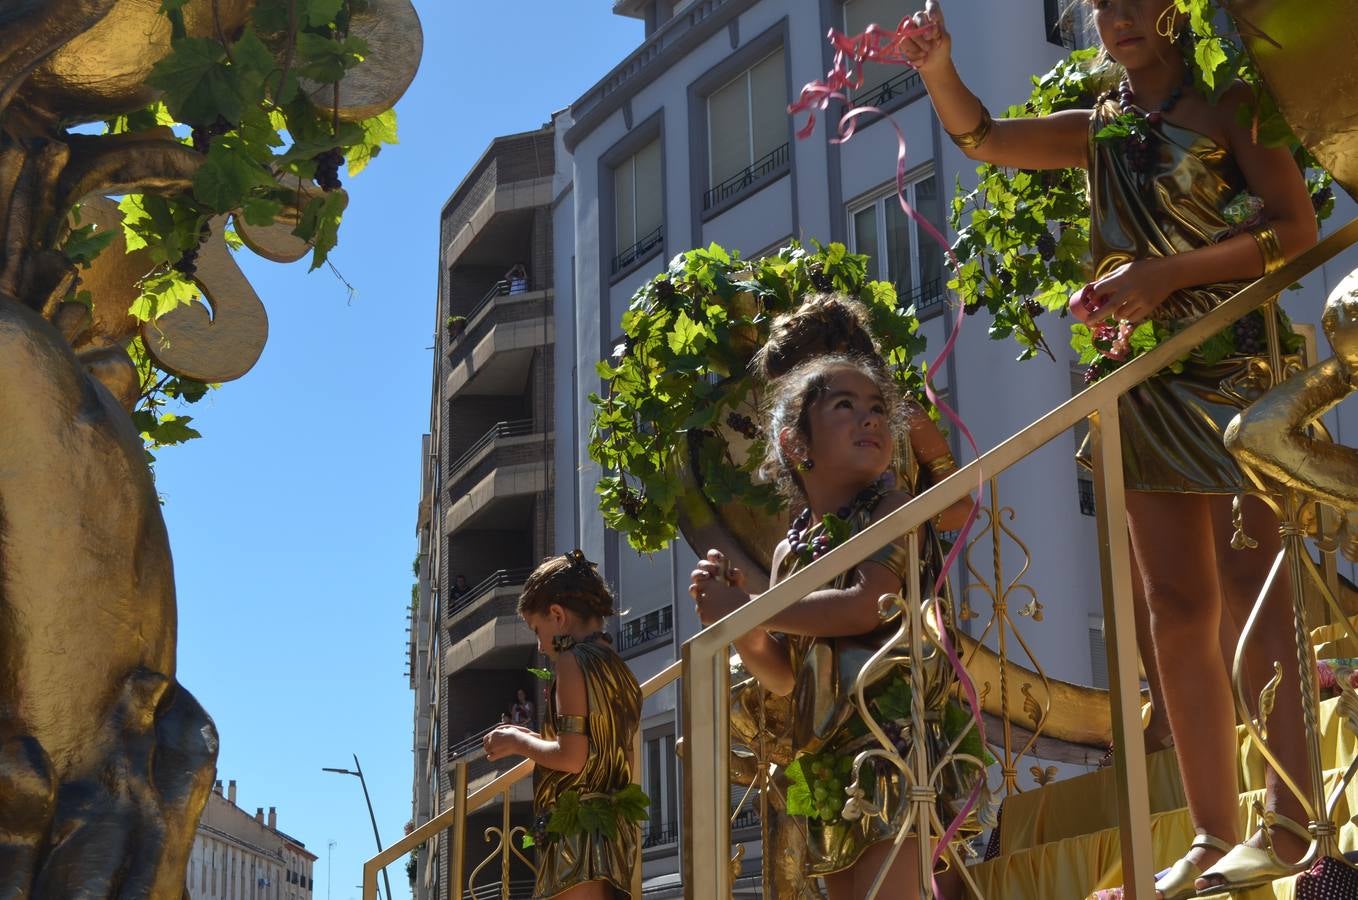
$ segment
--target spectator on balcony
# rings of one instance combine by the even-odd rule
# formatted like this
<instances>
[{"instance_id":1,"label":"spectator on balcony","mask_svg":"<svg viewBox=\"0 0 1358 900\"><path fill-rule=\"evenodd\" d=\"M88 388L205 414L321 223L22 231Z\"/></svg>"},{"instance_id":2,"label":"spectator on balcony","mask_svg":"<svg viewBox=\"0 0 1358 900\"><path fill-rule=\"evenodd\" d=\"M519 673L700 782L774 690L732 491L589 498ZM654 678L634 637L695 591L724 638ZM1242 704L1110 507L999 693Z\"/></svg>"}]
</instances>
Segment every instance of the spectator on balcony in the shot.
<instances>
[{"instance_id":1,"label":"spectator on balcony","mask_svg":"<svg viewBox=\"0 0 1358 900\"><path fill-rule=\"evenodd\" d=\"M505 280L508 284L508 293L512 295L524 293L528 290L528 278L526 270L523 264L516 264L507 271L505 276Z\"/></svg>"},{"instance_id":2,"label":"spectator on balcony","mask_svg":"<svg viewBox=\"0 0 1358 900\"><path fill-rule=\"evenodd\" d=\"M517 691L515 702L511 705L510 718L512 724L518 725L531 726L534 720L534 704L529 699L525 690L521 688Z\"/></svg>"},{"instance_id":3,"label":"spectator on balcony","mask_svg":"<svg viewBox=\"0 0 1358 900\"><path fill-rule=\"evenodd\" d=\"M455 577L454 583L450 590L450 598L454 603L468 593L468 587L465 576L458 573Z\"/></svg>"}]
</instances>

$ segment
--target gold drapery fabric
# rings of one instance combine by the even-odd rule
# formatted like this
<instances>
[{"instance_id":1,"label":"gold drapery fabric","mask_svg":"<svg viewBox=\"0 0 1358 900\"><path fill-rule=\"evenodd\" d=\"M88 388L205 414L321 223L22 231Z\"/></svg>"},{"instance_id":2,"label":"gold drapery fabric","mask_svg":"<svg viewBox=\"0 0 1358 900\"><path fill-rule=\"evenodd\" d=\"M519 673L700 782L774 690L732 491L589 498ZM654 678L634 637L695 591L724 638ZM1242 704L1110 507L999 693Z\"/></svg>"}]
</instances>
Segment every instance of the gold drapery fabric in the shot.
<instances>
[{"instance_id":1,"label":"gold drapery fabric","mask_svg":"<svg viewBox=\"0 0 1358 900\"><path fill-rule=\"evenodd\" d=\"M588 702L587 731L590 753L583 769L577 774L540 767L535 768L534 810L537 815L549 814L562 792L574 790L582 795L618 793L632 783L631 745L640 721L642 699L639 684L628 666L611 647L592 642L575 643L570 649L584 676ZM570 835L551 835L538 854L538 871L533 900L548 900L582 883L607 880L621 896L630 897L633 868L637 860L640 832L636 823L620 822L616 839L587 832ZM557 736L555 682L549 688L542 736L549 740Z\"/></svg>"}]
</instances>

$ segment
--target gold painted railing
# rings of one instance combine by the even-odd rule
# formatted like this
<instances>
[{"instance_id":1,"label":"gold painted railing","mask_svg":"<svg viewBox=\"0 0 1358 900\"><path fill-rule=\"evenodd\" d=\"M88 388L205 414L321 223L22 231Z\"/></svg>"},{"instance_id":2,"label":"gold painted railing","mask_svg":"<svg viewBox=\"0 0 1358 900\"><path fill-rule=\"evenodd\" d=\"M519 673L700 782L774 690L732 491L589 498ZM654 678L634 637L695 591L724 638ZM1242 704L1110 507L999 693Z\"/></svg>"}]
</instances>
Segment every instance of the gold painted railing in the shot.
<instances>
[{"instance_id":1,"label":"gold painted railing","mask_svg":"<svg viewBox=\"0 0 1358 900\"><path fill-rule=\"evenodd\" d=\"M453 783L447 808L364 863L362 897L366 900L377 900L377 875L382 869L447 831L450 900L462 900L473 895L469 887L473 876L498 858L501 864L501 883L500 900L508 900L508 877L511 855L520 855L512 842L521 830L510 822L511 790L532 774L534 766L530 760L524 760L473 792L468 791L467 762L459 762L454 766ZM496 847L468 874L465 863L469 816L499 798L502 805L501 825L487 829L486 838L489 843L493 832L498 840ZM643 699L649 697L675 681L681 674L681 664L676 661L641 685ZM641 760L641 736L639 730L634 740L632 753L634 776L641 775L636 769ZM633 897L641 897L641 867L639 859L634 871Z\"/></svg>"},{"instance_id":2,"label":"gold painted railing","mask_svg":"<svg viewBox=\"0 0 1358 900\"><path fill-rule=\"evenodd\" d=\"M1126 528L1118 404L1121 395L1174 362L1233 321L1260 306L1358 240L1357 219L1334 232L1277 271L1254 282L1164 344L1124 366L957 471L948 478L686 642L683 649L683 726L690 759L702 758L709 764L685 766L682 865L686 897L714 900L731 896L732 874L726 866L710 864L730 853L729 823L724 812L729 805L730 690L728 667L730 643L859 563L897 537L908 534L970 493L982 479L992 479L1088 418L1096 468L1096 510L1115 744L1119 749L1114 761L1123 872L1128 873L1127 896L1135 900L1153 899L1150 817L1144 747L1141 739L1140 697L1129 551ZM920 585L911 584L910 606L920 608ZM921 897L932 897L927 877L922 876Z\"/></svg>"}]
</instances>

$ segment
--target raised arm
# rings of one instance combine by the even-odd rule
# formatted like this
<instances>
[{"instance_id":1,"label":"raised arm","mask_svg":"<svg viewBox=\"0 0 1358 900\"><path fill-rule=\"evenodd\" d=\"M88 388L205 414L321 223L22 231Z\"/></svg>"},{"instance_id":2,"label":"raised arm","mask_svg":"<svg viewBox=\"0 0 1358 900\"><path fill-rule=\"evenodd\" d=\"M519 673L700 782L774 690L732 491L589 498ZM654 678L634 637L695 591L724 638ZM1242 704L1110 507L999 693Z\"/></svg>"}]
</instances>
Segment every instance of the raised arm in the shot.
<instances>
[{"instance_id":1,"label":"raised arm","mask_svg":"<svg viewBox=\"0 0 1358 900\"><path fill-rule=\"evenodd\" d=\"M947 442L936 424L918 403L908 400L905 406L911 447L920 465L929 472L928 484L935 484L956 470L957 466ZM935 524L940 531L949 532L961 528L970 512L973 499L969 496L957 501L939 515Z\"/></svg>"},{"instance_id":2,"label":"raised arm","mask_svg":"<svg viewBox=\"0 0 1358 900\"><path fill-rule=\"evenodd\" d=\"M946 26L942 9L937 0L928 0L925 9L914 16L914 24L928 31L915 37L907 38L904 47L905 56L918 70L945 131L953 136L962 152L971 159L1009 167L1032 169L1086 167L1090 110L1071 110L1043 117L994 121L979 99L963 82L952 60L951 51L952 40Z\"/></svg>"}]
</instances>

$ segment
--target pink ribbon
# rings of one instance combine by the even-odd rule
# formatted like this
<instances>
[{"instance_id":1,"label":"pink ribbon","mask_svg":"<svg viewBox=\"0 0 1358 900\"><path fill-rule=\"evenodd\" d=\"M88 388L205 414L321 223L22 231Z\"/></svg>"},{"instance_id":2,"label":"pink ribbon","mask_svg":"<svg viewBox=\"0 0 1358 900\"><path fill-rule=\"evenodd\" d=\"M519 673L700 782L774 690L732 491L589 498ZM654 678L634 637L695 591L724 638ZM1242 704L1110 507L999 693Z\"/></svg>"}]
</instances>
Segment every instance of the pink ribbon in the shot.
<instances>
[{"instance_id":1,"label":"pink ribbon","mask_svg":"<svg viewBox=\"0 0 1358 900\"><path fill-rule=\"evenodd\" d=\"M861 88L863 82L862 65L868 62L912 66L900 47L908 37L929 32L933 26L915 26L907 16L893 32L871 24L863 34L851 37L831 28L827 36L835 51L833 66L824 80L804 85L797 101L788 106L789 114L807 113L807 123L797 131L797 139L805 139L814 132L817 111L827 111L832 99L850 105L849 92ZM845 143L855 134L859 117L874 115L890 123L899 141L896 171L897 199L903 211L929 236L941 246L956 271L961 266L945 236L931 223L915 211L905 197L907 146L903 130L877 106L856 106L842 114L830 143ZM955 303L956 317L954 327L941 351L926 371L925 390L927 397L958 430L976 457L981 456L977 442L959 415L936 394L931 375L952 355L965 318L961 303ZM984 746L985 735L979 696L948 635L941 605L936 605L934 611L941 647L958 678L959 685L971 709L972 719ZM968 534L977 517L985 487L985 473L978 473L977 496L934 584L934 595L940 595L950 570L965 547ZM982 784L979 780L958 815L948 825L932 852L935 866L980 800Z\"/></svg>"}]
</instances>

